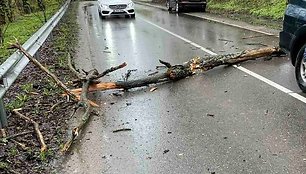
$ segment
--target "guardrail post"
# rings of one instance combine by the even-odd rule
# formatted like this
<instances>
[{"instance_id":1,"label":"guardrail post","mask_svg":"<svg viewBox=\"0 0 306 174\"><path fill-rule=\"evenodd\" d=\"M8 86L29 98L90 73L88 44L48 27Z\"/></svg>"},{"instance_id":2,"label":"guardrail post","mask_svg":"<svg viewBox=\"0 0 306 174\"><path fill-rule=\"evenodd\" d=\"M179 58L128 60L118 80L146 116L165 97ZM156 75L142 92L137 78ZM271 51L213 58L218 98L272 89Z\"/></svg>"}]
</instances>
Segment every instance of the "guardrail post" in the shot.
<instances>
[{"instance_id":1,"label":"guardrail post","mask_svg":"<svg viewBox=\"0 0 306 174\"><path fill-rule=\"evenodd\" d=\"M2 129L6 127L7 127L7 116L4 105L3 100L4 99L0 98L0 129Z\"/></svg>"}]
</instances>

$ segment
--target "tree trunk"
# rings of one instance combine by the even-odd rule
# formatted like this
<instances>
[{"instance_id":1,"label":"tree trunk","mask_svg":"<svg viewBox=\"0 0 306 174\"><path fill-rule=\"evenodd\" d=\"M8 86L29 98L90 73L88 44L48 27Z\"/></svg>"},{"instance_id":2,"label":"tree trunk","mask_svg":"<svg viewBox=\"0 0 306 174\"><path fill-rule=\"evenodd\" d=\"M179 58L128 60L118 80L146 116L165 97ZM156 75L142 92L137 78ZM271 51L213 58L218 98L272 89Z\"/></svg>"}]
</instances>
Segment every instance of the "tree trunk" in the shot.
<instances>
[{"instance_id":1,"label":"tree trunk","mask_svg":"<svg viewBox=\"0 0 306 174\"><path fill-rule=\"evenodd\" d=\"M0 45L3 45L4 39L4 27L6 23L6 9L7 9L6 5L6 1L4 0L0 0Z\"/></svg>"},{"instance_id":2,"label":"tree trunk","mask_svg":"<svg viewBox=\"0 0 306 174\"><path fill-rule=\"evenodd\" d=\"M4 0L0 0L0 26L2 26L6 24L6 8L7 10L6 1Z\"/></svg>"},{"instance_id":3,"label":"tree trunk","mask_svg":"<svg viewBox=\"0 0 306 174\"><path fill-rule=\"evenodd\" d=\"M28 1L29 0L22 0L22 5L23 11L26 15L27 14L31 13L31 7Z\"/></svg>"},{"instance_id":4,"label":"tree trunk","mask_svg":"<svg viewBox=\"0 0 306 174\"><path fill-rule=\"evenodd\" d=\"M13 22L14 17L13 13L14 15L14 11L12 5L12 0L8 0L7 3L7 12L6 10L7 14L7 17L9 22Z\"/></svg>"},{"instance_id":5,"label":"tree trunk","mask_svg":"<svg viewBox=\"0 0 306 174\"><path fill-rule=\"evenodd\" d=\"M44 22L47 22L46 9L45 5L43 1L44 0L37 0L38 5L39 9L43 12L44 20Z\"/></svg>"}]
</instances>

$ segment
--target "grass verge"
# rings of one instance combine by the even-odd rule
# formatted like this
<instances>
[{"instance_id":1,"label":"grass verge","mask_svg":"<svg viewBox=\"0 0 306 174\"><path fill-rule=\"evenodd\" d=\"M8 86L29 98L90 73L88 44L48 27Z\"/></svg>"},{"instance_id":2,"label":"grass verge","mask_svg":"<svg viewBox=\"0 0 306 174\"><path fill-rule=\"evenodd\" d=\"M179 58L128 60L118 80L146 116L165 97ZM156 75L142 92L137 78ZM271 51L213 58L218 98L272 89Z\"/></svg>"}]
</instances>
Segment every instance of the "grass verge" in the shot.
<instances>
[{"instance_id":1,"label":"grass verge","mask_svg":"<svg viewBox=\"0 0 306 174\"><path fill-rule=\"evenodd\" d=\"M218 10L223 10L233 12L241 13L245 13L253 15L260 17L264 17L269 18L276 20L281 19L283 16L286 5L286 1L284 0L272 0L268 1L260 0L257 1L251 0L210 0L208 4L209 9Z\"/></svg>"},{"instance_id":2,"label":"grass verge","mask_svg":"<svg viewBox=\"0 0 306 174\"><path fill-rule=\"evenodd\" d=\"M60 148L64 141L64 137L68 128L68 122L74 103L68 102L66 98L61 95L63 91L57 87L55 83L33 64L29 64L18 78L5 96L4 100L8 114L8 126L6 130L8 136L23 132L32 131L34 127L30 124L12 114L11 110L17 108L22 108L21 113L36 121L39 125L48 149L46 152L40 152L40 146L35 134L31 133L26 135L14 138L15 142L10 140L0 142L0 173L54 173L52 164L54 160L60 157L59 152ZM72 2L68 10L58 25L52 33L53 37L48 38L40 50L40 55L38 59L42 64L46 66L64 82L73 79L70 71L67 67L67 53L73 54L77 41L78 28L76 16L78 2ZM24 144L24 148L17 144L16 142Z\"/></svg>"},{"instance_id":3,"label":"grass verge","mask_svg":"<svg viewBox=\"0 0 306 174\"><path fill-rule=\"evenodd\" d=\"M11 42L15 42L15 37L22 44L26 41L44 24L42 12L37 12L35 13L28 14L26 15L20 16L15 20L7 25L7 29L4 36L4 43L0 48L0 64L4 62L13 52L13 50L8 50L7 48ZM52 17L59 8L59 4L56 2L50 2L45 6L47 6L46 11L47 17L48 19Z\"/></svg>"}]
</instances>

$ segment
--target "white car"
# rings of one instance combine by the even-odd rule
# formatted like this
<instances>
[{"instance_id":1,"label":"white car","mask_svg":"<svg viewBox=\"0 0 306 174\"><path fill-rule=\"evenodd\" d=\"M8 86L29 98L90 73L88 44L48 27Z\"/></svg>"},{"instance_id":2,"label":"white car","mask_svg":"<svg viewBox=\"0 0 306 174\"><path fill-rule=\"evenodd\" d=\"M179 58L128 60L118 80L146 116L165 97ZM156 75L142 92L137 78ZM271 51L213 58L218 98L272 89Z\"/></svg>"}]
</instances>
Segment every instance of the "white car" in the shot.
<instances>
[{"instance_id":1,"label":"white car","mask_svg":"<svg viewBox=\"0 0 306 174\"><path fill-rule=\"evenodd\" d=\"M102 19L108 16L125 16L126 18L128 17L135 18L134 3L130 0L98 0L98 3L99 7L98 7L100 15L101 15Z\"/></svg>"}]
</instances>

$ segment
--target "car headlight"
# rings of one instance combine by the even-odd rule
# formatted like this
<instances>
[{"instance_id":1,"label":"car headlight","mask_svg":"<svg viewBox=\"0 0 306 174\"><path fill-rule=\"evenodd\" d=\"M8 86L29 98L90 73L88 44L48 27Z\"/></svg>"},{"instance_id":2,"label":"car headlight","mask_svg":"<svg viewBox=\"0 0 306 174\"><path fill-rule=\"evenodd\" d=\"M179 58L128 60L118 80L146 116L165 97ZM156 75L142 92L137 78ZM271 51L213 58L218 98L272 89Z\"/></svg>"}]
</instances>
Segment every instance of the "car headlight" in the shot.
<instances>
[{"instance_id":1,"label":"car headlight","mask_svg":"<svg viewBox=\"0 0 306 174\"><path fill-rule=\"evenodd\" d=\"M108 5L102 4L100 4L101 8L108 8Z\"/></svg>"},{"instance_id":2,"label":"car headlight","mask_svg":"<svg viewBox=\"0 0 306 174\"><path fill-rule=\"evenodd\" d=\"M127 6L128 8L132 8L134 5L133 1L132 3L131 1Z\"/></svg>"}]
</instances>

